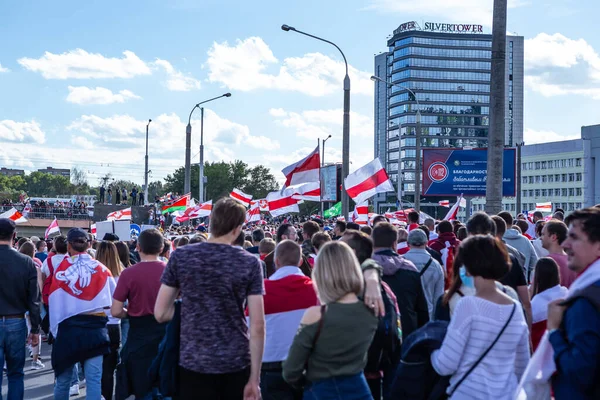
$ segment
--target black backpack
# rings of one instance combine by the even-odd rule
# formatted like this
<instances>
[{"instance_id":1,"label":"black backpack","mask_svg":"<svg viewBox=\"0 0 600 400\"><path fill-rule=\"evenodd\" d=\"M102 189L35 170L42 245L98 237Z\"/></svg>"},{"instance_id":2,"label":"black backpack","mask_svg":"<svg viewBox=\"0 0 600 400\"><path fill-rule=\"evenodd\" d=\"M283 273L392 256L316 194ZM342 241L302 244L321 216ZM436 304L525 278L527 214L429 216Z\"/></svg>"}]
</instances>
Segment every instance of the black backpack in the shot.
<instances>
[{"instance_id":1,"label":"black backpack","mask_svg":"<svg viewBox=\"0 0 600 400\"><path fill-rule=\"evenodd\" d=\"M365 373L377 373L380 371L386 371L395 370L400 359L401 353L402 336L400 319L400 315L395 296L390 288L385 282L381 282L381 293L385 309L385 316L379 318L379 322L372 342L367 355L367 363L365 369Z\"/></svg>"}]
</instances>

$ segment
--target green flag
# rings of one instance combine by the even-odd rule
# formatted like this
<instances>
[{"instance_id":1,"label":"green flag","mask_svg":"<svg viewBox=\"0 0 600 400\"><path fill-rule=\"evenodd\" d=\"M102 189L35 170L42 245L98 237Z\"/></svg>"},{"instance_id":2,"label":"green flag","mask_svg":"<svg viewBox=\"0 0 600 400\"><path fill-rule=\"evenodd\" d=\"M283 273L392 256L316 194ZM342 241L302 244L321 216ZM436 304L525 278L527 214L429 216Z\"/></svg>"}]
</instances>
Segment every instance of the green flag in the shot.
<instances>
[{"instance_id":1,"label":"green flag","mask_svg":"<svg viewBox=\"0 0 600 400\"><path fill-rule=\"evenodd\" d=\"M329 209L324 211L324 218L330 218L341 215L341 202L339 202L333 206Z\"/></svg>"}]
</instances>

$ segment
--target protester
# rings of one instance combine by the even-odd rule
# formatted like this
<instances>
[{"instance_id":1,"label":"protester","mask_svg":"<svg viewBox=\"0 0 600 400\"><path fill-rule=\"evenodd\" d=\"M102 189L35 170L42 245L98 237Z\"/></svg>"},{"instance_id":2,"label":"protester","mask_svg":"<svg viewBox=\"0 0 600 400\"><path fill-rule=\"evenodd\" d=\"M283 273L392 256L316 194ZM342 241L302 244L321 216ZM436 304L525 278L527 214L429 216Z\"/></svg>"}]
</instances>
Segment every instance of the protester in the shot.
<instances>
[{"instance_id":1,"label":"protester","mask_svg":"<svg viewBox=\"0 0 600 400\"><path fill-rule=\"evenodd\" d=\"M110 353L110 342L107 329L108 319L104 309L110 307L115 286L115 282L109 270L102 264L91 258L86 252L88 248L88 237L86 232L79 228L72 228L67 235L68 255L56 268L50 289L49 301L50 309L50 330L55 339L52 349L52 364L56 378L54 390L54 398L60 400L68 400L73 374L73 368L77 361L81 361L85 373L87 397L98 400L101 396L101 384L103 355ZM72 280L73 275L76 280Z\"/></svg>"},{"instance_id":2,"label":"protester","mask_svg":"<svg viewBox=\"0 0 600 400\"><path fill-rule=\"evenodd\" d=\"M374 227L378 224L382 222L389 222L389 219L383 215L378 215L373 218L372 226Z\"/></svg>"},{"instance_id":3,"label":"protester","mask_svg":"<svg viewBox=\"0 0 600 400\"><path fill-rule=\"evenodd\" d=\"M312 244L311 240L314 234L318 233L320 229L318 224L313 221L306 221L302 226L302 231L304 238L302 245L302 250L303 256L309 260L314 259L316 252Z\"/></svg>"},{"instance_id":4,"label":"protester","mask_svg":"<svg viewBox=\"0 0 600 400\"><path fill-rule=\"evenodd\" d=\"M428 246L428 244L431 240L430 239L430 232L426 225L420 225L419 228L420 229L424 232L427 238L427 244L425 248L428 253L441 265L443 265L443 262L441 257L441 253L440 253Z\"/></svg>"},{"instance_id":5,"label":"protester","mask_svg":"<svg viewBox=\"0 0 600 400\"><path fill-rule=\"evenodd\" d=\"M438 238L429 242L429 247L438 252L442 255L443 268L447 277L446 286L449 284L449 277L453 276L452 266L453 268L453 260L460 244L460 243L453 231L452 223L444 220L439 223L437 227L438 231Z\"/></svg>"},{"instance_id":6,"label":"protester","mask_svg":"<svg viewBox=\"0 0 600 400\"><path fill-rule=\"evenodd\" d=\"M159 260L159 255L163 249L164 241L162 234L156 229L146 229L140 235L137 246L142 261L122 271L114 293L111 311L113 317L120 318L128 317L129 323L129 331L127 335L127 340L121 351L121 363L118 368L117 381L117 389L118 398L125 398L132 394L141 399L152 399L152 386L146 370L158 352L158 346L165 333L166 324L157 322L154 316L154 307L161 284L160 280L166 266L164 262Z\"/></svg>"},{"instance_id":7,"label":"protester","mask_svg":"<svg viewBox=\"0 0 600 400\"><path fill-rule=\"evenodd\" d=\"M556 220L550 220L543 226L541 238L542 246L549 252L548 257L552 258L558 265L560 273L560 284L568 289L577 277L577 273L568 268L568 260L567 253L563 250L562 245L567 237L568 229L564 222Z\"/></svg>"},{"instance_id":8,"label":"protester","mask_svg":"<svg viewBox=\"0 0 600 400\"><path fill-rule=\"evenodd\" d=\"M179 374L179 399L197 399L200 392L207 398L260 398L259 380L265 336L263 298L263 279L259 260L244 250L234 248L230 245L240 233L245 220L246 208L233 199L226 198L218 201L213 208L211 216L211 236L207 243L183 247L173 253L161 279L162 283L155 307L155 317L158 322L165 322L172 319L174 311L174 299L182 293ZM243 315L247 306L250 320L249 330Z\"/></svg>"},{"instance_id":9,"label":"protester","mask_svg":"<svg viewBox=\"0 0 600 400\"><path fill-rule=\"evenodd\" d=\"M264 298L266 335L264 352L261 370L261 391L264 399L302 399L302 391L293 387L285 382L282 375L282 363L287 358L289 350L304 313L308 308L319 304L312 282L309 277L305 276L298 267L302 262L302 254L300 246L290 240L284 240L278 244L275 250L275 261L276 271L269 279L265 280L265 294Z\"/></svg>"},{"instance_id":10,"label":"protester","mask_svg":"<svg viewBox=\"0 0 600 400\"><path fill-rule=\"evenodd\" d=\"M302 318L300 329L294 339L287 358L283 364L283 376L288 383L299 387L305 377L307 383L304 389L304 399L319 399L323 398L336 399L373 399L363 373L366 362L366 355L377 326L377 319L358 297L364 289L363 278L358 261L350 248L343 242L331 242L324 245L317 259L314 274L314 278L319 298L323 306L310 307Z\"/></svg>"},{"instance_id":11,"label":"protester","mask_svg":"<svg viewBox=\"0 0 600 400\"><path fill-rule=\"evenodd\" d=\"M373 234L374 250L372 259L383 267L383 281L387 283L396 297L400 311L403 337L405 338L416 329L426 324L429 320L429 314L426 300L418 271L414 264L396 253L398 233L395 227L389 223L382 223L374 227Z\"/></svg>"},{"instance_id":12,"label":"protester","mask_svg":"<svg viewBox=\"0 0 600 400\"><path fill-rule=\"evenodd\" d=\"M407 242L408 236L408 232L407 230L403 228L399 228L397 231L397 245L396 247L398 254L402 255L406 254L409 250L408 244Z\"/></svg>"},{"instance_id":13,"label":"protester","mask_svg":"<svg viewBox=\"0 0 600 400\"><path fill-rule=\"evenodd\" d=\"M371 236L372 234L372 227L368 226L362 226L361 228L360 226L360 231L364 233L368 236Z\"/></svg>"},{"instance_id":14,"label":"protester","mask_svg":"<svg viewBox=\"0 0 600 400\"><path fill-rule=\"evenodd\" d=\"M420 229L413 229L408 236L408 243L410 250L404 255L405 259L412 262L416 267L419 272L424 293L428 308L429 315L429 319L433 320L434 314L434 310L437 299L444 293L444 272L441 266L426 250L427 240L426 234Z\"/></svg>"},{"instance_id":15,"label":"protester","mask_svg":"<svg viewBox=\"0 0 600 400\"><path fill-rule=\"evenodd\" d=\"M259 254L259 245L261 241L265 238L265 233L263 229L259 228L252 230L252 242L254 246L247 249L246 250L252 254Z\"/></svg>"},{"instance_id":16,"label":"protester","mask_svg":"<svg viewBox=\"0 0 600 400\"><path fill-rule=\"evenodd\" d=\"M407 217L408 227L407 229L409 233L414 229L418 228L419 224L420 214L416 211L412 211L408 213Z\"/></svg>"},{"instance_id":17,"label":"protester","mask_svg":"<svg viewBox=\"0 0 600 400\"><path fill-rule=\"evenodd\" d=\"M529 241L533 241L533 237L527 233L529 228L529 225L527 221L523 219L518 219L514 221L514 224L519 227L521 231L523 236L527 238Z\"/></svg>"},{"instance_id":18,"label":"protester","mask_svg":"<svg viewBox=\"0 0 600 400\"><path fill-rule=\"evenodd\" d=\"M43 303L46 308L46 312L42 322L42 328L46 333L50 333L49 326L49 308L48 299L51 285L55 269L67 256L67 240L66 236L63 235L54 237L53 249L52 253L50 253L44 262L41 269L43 282L42 289L42 299Z\"/></svg>"},{"instance_id":19,"label":"protester","mask_svg":"<svg viewBox=\"0 0 600 400\"><path fill-rule=\"evenodd\" d=\"M541 238L543 230L544 224L545 226L546 221L541 220L536 222L535 227L535 234L536 238L532 242L534 249L538 258L547 257L550 253L543 247Z\"/></svg>"},{"instance_id":20,"label":"protester","mask_svg":"<svg viewBox=\"0 0 600 400\"><path fill-rule=\"evenodd\" d=\"M172 247L172 243L169 239L164 239L163 242L163 248L159 256L160 261L167 263L171 253Z\"/></svg>"},{"instance_id":21,"label":"protester","mask_svg":"<svg viewBox=\"0 0 600 400\"><path fill-rule=\"evenodd\" d=\"M513 227L513 217L508 211L504 211L498 214L506 223L507 229L503 237L505 243L515 248L525 256L525 261L522 266L524 269L527 282L530 282L534 272L535 265L537 261L537 256L533 247L530 241Z\"/></svg>"},{"instance_id":22,"label":"protester","mask_svg":"<svg viewBox=\"0 0 600 400\"><path fill-rule=\"evenodd\" d=\"M531 302L532 312L532 324L531 335L533 348L534 352L537 348L541 339L547 328L548 306L552 301L565 298L567 294L568 289L560 285L560 276L559 267L555 260L549 257L545 257L538 259L536 266L536 272L532 286L532 298Z\"/></svg>"},{"instance_id":23,"label":"protester","mask_svg":"<svg viewBox=\"0 0 600 400\"><path fill-rule=\"evenodd\" d=\"M111 187L109 187L107 193L107 204L112 205L112 191Z\"/></svg>"},{"instance_id":24,"label":"protester","mask_svg":"<svg viewBox=\"0 0 600 400\"><path fill-rule=\"evenodd\" d=\"M475 286L475 296L466 296L459 301L456 307L441 348L433 352L431 356L432 364L437 373L443 376L451 375L450 384L447 390L449 398L464 399L512 399L519 380L525 369L529 358L529 336L524 316L520 307L509 297L497 289L495 281L507 274L511 261L502 243L491 235L477 235L468 238L460 246L457 258L462 261L461 274L469 286Z\"/></svg>"},{"instance_id":25,"label":"protester","mask_svg":"<svg viewBox=\"0 0 600 400\"><path fill-rule=\"evenodd\" d=\"M334 237L331 239L336 240L338 240L342 236L346 229L346 222L342 221L336 221L333 231Z\"/></svg>"},{"instance_id":26,"label":"protester","mask_svg":"<svg viewBox=\"0 0 600 400\"><path fill-rule=\"evenodd\" d=\"M434 240L438 238L438 234L436 233L435 226L435 220L432 218L426 218L423 223L428 229L429 233L430 231L428 238L430 241Z\"/></svg>"},{"instance_id":27,"label":"protester","mask_svg":"<svg viewBox=\"0 0 600 400\"><path fill-rule=\"evenodd\" d=\"M269 238L265 238L260 241L258 248L259 250L259 257L261 261L265 261L264 260L270 253L274 252L275 248L276 248L276 244L274 240Z\"/></svg>"},{"instance_id":28,"label":"protester","mask_svg":"<svg viewBox=\"0 0 600 400\"><path fill-rule=\"evenodd\" d=\"M48 255L48 246L46 242L41 240L36 244L36 252L34 256L34 257L38 259L43 263L47 257Z\"/></svg>"},{"instance_id":29,"label":"protester","mask_svg":"<svg viewBox=\"0 0 600 400\"><path fill-rule=\"evenodd\" d=\"M40 306L41 301L37 271L32 259L13 250L12 246L16 237L16 225L12 220L0 217L0 316L2 316L0 327L0 335L4 338L0 345L0 363L6 366L6 374L8 381L8 399L23 399L24 392L25 342L34 347L39 346ZM31 327L28 335L24 315L28 311Z\"/></svg>"},{"instance_id":30,"label":"protester","mask_svg":"<svg viewBox=\"0 0 600 400\"><path fill-rule=\"evenodd\" d=\"M315 251L317 255L319 251L322 246L326 243L332 240L330 236L326 233L322 232L320 232L312 236L312 245L315 250Z\"/></svg>"}]
</instances>

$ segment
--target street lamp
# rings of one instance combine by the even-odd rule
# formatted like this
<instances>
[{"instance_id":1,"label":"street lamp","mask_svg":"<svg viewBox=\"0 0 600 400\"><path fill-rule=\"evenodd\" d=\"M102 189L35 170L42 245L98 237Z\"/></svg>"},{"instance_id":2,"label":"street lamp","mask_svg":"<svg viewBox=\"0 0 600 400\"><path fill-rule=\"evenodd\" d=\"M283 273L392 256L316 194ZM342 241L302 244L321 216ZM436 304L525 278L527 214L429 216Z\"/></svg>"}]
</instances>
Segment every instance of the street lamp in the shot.
<instances>
[{"instance_id":1,"label":"street lamp","mask_svg":"<svg viewBox=\"0 0 600 400\"><path fill-rule=\"evenodd\" d=\"M145 170L144 183L145 181L144 190L144 204L147 205L148 203L148 174L149 172L148 167L149 169L148 162L148 134L149 126L152 121L150 118L146 127L146 142L145 163Z\"/></svg>"},{"instance_id":2,"label":"street lamp","mask_svg":"<svg viewBox=\"0 0 600 400\"><path fill-rule=\"evenodd\" d=\"M184 186L184 194L190 193L191 187L191 153L191 135L192 131L191 122L191 118L193 113L196 108L200 108L199 106L208 102L224 97L231 97L231 93L225 93L225 94L197 103L192 109L190 113L186 130L186 144L185 163ZM203 150L204 152L203 143L203 119L204 111L201 107L201 135L200 154L199 177L199 202L202 203L204 197L203 190L204 182L203 177L204 167L203 163L204 159Z\"/></svg>"},{"instance_id":3,"label":"street lamp","mask_svg":"<svg viewBox=\"0 0 600 400\"><path fill-rule=\"evenodd\" d=\"M293 27L284 24L280 28L287 32L292 31L315 39L332 45L340 52L344 60L346 72L343 83L344 96L343 109L343 124L342 147L342 181L349 175L349 153L350 131L349 125L350 115L350 79L348 73L348 65L346 57L340 48L334 43L330 41L299 30ZM349 211L349 198L345 190L342 190L342 215L347 218Z\"/></svg>"},{"instance_id":4,"label":"street lamp","mask_svg":"<svg viewBox=\"0 0 600 400\"><path fill-rule=\"evenodd\" d=\"M325 164L325 145L326 141L332 137L331 133L328 137L322 140L322 157L321 168L323 168ZM321 217L323 217L324 209L324 203L325 202L321 201Z\"/></svg>"},{"instance_id":5,"label":"street lamp","mask_svg":"<svg viewBox=\"0 0 600 400\"><path fill-rule=\"evenodd\" d=\"M375 82L379 81L388 85L398 87L408 91L413 95L417 104L416 121L416 129L415 136L416 140L415 173L415 197L414 201L415 211L420 212L421 180L421 121L420 104L417 96L413 90L405 86L387 81L377 76L371 76L371 80ZM398 171L398 194L400 203L402 202L401 197L400 165L402 161L399 156Z\"/></svg>"}]
</instances>

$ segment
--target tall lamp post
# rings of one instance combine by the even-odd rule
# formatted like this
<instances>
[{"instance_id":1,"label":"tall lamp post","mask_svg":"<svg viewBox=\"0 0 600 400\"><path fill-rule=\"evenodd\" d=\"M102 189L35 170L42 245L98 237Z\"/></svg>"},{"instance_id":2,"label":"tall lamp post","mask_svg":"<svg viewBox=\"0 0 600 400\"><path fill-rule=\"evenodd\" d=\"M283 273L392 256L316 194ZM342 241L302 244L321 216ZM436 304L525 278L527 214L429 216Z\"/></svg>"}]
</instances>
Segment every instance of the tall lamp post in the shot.
<instances>
[{"instance_id":1,"label":"tall lamp post","mask_svg":"<svg viewBox=\"0 0 600 400\"><path fill-rule=\"evenodd\" d=\"M331 133L328 137L322 140L322 156L321 168L323 168L325 164L325 145L326 141L332 137ZM323 217L324 211L324 203L325 202L321 201L321 217Z\"/></svg>"},{"instance_id":2,"label":"tall lamp post","mask_svg":"<svg viewBox=\"0 0 600 400\"><path fill-rule=\"evenodd\" d=\"M333 45L341 54L345 64L346 72L343 83L344 96L343 109L343 125L342 148L342 181L349 175L349 153L350 131L349 125L350 115L350 79L348 73L348 65L346 57L340 48L334 43L330 41L299 30L293 27L284 24L280 28L285 31L292 31L315 39ZM344 189L342 191L342 215L347 218L349 211L349 197Z\"/></svg>"},{"instance_id":3,"label":"tall lamp post","mask_svg":"<svg viewBox=\"0 0 600 400\"><path fill-rule=\"evenodd\" d=\"M416 153L415 158L415 192L414 205L415 211L420 212L421 181L421 121L420 104L417 96L415 92L409 88L405 86L387 81L377 76L371 76L371 80L375 82L381 82L391 86L395 86L408 91L413 95L417 104L416 121L416 130L415 134L416 142L415 148ZM399 157L398 168L398 195L401 208L402 202L401 197L402 193L401 189L400 166L402 160Z\"/></svg>"},{"instance_id":4,"label":"tall lamp post","mask_svg":"<svg viewBox=\"0 0 600 400\"><path fill-rule=\"evenodd\" d=\"M146 142L145 163L145 169L144 184L145 182L144 189L144 204L147 205L148 203L148 176L149 172L148 157L148 136L149 126L152 121L150 118L146 127Z\"/></svg>"},{"instance_id":5,"label":"tall lamp post","mask_svg":"<svg viewBox=\"0 0 600 400\"><path fill-rule=\"evenodd\" d=\"M193 113L196 108L200 108L199 106L208 102L224 97L230 97L232 93L225 93L225 94L197 103L192 109L190 113L186 130L186 146L185 163L184 186L184 194L190 193L191 188L191 154L190 156L191 148L191 135L192 131L191 122L191 118ZM201 108L201 114L202 118L201 123L201 134L199 176L200 186L199 201L203 203L203 188L204 184L203 177L203 169L204 171L203 159L203 108Z\"/></svg>"}]
</instances>

